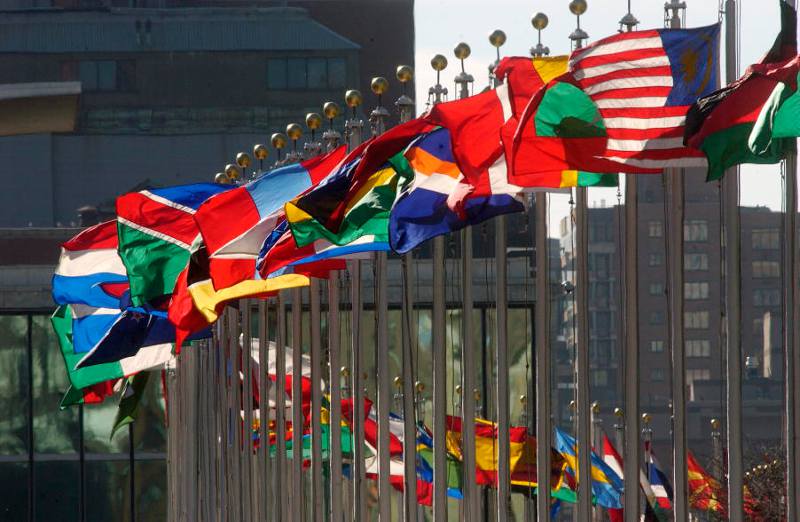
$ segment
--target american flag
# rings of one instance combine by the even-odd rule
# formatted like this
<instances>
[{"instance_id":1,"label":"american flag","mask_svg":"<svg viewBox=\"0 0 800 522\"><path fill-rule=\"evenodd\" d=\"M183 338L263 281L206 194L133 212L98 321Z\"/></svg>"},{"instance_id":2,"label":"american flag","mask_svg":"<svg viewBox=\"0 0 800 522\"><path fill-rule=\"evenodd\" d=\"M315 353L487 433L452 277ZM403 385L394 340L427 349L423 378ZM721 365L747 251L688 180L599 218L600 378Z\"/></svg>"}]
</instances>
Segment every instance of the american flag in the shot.
<instances>
[{"instance_id":1,"label":"american flag","mask_svg":"<svg viewBox=\"0 0 800 522\"><path fill-rule=\"evenodd\" d=\"M608 135L606 158L633 166L647 168L692 167L707 165L703 152L685 147L683 141L686 113L697 99L714 91L718 85L719 25L694 29L662 29L622 33L601 40L588 47L575 51L570 58L570 70L579 85L595 102L604 121Z\"/></svg>"}]
</instances>

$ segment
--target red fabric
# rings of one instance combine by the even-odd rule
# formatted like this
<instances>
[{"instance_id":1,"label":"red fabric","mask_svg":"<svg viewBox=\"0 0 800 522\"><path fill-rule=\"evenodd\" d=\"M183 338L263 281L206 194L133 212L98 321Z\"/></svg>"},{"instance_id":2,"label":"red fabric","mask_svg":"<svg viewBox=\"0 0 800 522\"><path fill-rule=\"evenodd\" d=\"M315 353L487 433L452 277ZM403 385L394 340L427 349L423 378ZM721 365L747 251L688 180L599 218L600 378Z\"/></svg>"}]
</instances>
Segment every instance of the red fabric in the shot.
<instances>
[{"instance_id":1,"label":"red fabric","mask_svg":"<svg viewBox=\"0 0 800 522\"><path fill-rule=\"evenodd\" d=\"M198 232L197 226L192 213L178 209L155 200L140 192L124 194L116 199L116 214L137 225L145 227L188 244L193 242Z\"/></svg>"},{"instance_id":2,"label":"red fabric","mask_svg":"<svg viewBox=\"0 0 800 522\"><path fill-rule=\"evenodd\" d=\"M175 347L176 354L180 353L181 346L187 337L206 328L209 324L205 318L195 307L191 296L188 290L187 279L189 267L187 266L178 276L169 305L168 312L168 319L175 327L176 332Z\"/></svg>"},{"instance_id":3,"label":"red fabric","mask_svg":"<svg viewBox=\"0 0 800 522\"><path fill-rule=\"evenodd\" d=\"M118 246L117 225L116 220L111 220L95 225L84 230L66 242L61 245L65 250L74 251L88 250L107 249L111 248L116 249Z\"/></svg>"}]
</instances>

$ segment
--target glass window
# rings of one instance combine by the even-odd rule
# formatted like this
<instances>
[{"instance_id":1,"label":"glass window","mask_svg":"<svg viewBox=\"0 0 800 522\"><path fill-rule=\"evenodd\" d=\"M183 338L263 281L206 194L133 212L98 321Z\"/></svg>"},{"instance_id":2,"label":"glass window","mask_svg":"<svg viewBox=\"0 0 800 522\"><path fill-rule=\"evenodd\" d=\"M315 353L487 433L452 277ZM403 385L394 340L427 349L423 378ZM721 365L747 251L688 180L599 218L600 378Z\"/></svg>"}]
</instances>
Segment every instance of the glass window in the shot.
<instances>
[{"instance_id":1,"label":"glass window","mask_svg":"<svg viewBox=\"0 0 800 522\"><path fill-rule=\"evenodd\" d=\"M660 253L651 253L649 256L649 266L653 267L657 266L661 266L663 263L663 255Z\"/></svg>"},{"instance_id":2,"label":"glass window","mask_svg":"<svg viewBox=\"0 0 800 522\"><path fill-rule=\"evenodd\" d=\"M684 257L684 267L686 271L699 271L708 270L708 255L703 253L687 253Z\"/></svg>"},{"instance_id":3,"label":"glass window","mask_svg":"<svg viewBox=\"0 0 800 522\"><path fill-rule=\"evenodd\" d=\"M664 289L662 284L658 283L651 283L649 286L649 294L653 296L662 295L664 294Z\"/></svg>"},{"instance_id":4,"label":"glass window","mask_svg":"<svg viewBox=\"0 0 800 522\"><path fill-rule=\"evenodd\" d=\"M79 76L82 86L82 90L87 91L95 91L98 89L97 70L97 63L93 61L81 61L79 64Z\"/></svg>"},{"instance_id":5,"label":"glass window","mask_svg":"<svg viewBox=\"0 0 800 522\"><path fill-rule=\"evenodd\" d=\"M91 501L86 502L86 519L99 521L118 520L128 520L130 509L129 465L127 461L96 461L88 460L86 464L86 491L91 493Z\"/></svg>"},{"instance_id":6,"label":"glass window","mask_svg":"<svg viewBox=\"0 0 800 522\"><path fill-rule=\"evenodd\" d=\"M287 74L287 63L286 59L278 58L272 58L267 60L267 88L271 90L286 90L288 85Z\"/></svg>"},{"instance_id":7,"label":"glass window","mask_svg":"<svg viewBox=\"0 0 800 522\"><path fill-rule=\"evenodd\" d=\"M780 306L782 297L780 289L775 288L773 289L753 289L753 302L754 306Z\"/></svg>"},{"instance_id":8,"label":"glass window","mask_svg":"<svg viewBox=\"0 0 800 522\"><path fill-rule=\"evenodd\" d=\"M665 374L664 369L660 368L652 368L650 372L650 379L655 382L659 382L664 380L664 376Z\"/></svg>"},{"instance_id":9,"label":"glass window","mask_svg":"<svg viewBox=\"0 0 800 522\"><path fill-rule=\"evenodd\" d=\"M710 340L686 340L686 357L710 357Z\"/></svg>"},{"instance_id":10,"label":"glass window","mask_svg":"<svg viewBox=\"0 0 800 522\"><path fill-rule=\"evenodd\" d=\"M658 311L654 312L651 312L649 320L650 325L659 325L664 323L665 317L664 312Z\"/></svg>"},{"instance_id":11,"label":"glass window","mask_svg":"<svg viewBox=\"0 0 800 522\"><path fill-rule=\"evenodd\" d=\"M753 277L757 278L780 277L780 264L775 261L752 261L752 267Z\"/></svg>"},{"instance_id":12,"label":"glass window","mask_svg":"<svg viewBox=\"0 0 800 522\"><path fill-rule=\"evenodd\" d=\"M592 373L592 385L596 387L603 387L608 386L608 371L604 370L594 370Z\"/></svg>"},{"instance_id":13,"label":"glass window","mask_svg":"<svg viewBox=\"0 0 800 522\"><path fill-rule=\"evenodd\" d=\"M116 79L116 61L98 61L97 68L98 80L97 82L98 90L105 91L112 91L116 89L117 82Z\"/></svg>"},{"instance_id":14,"label":"glass window","mask_svg":"<svg viewBox=\"0 0 800 522\"><path fill-rule=\"evenodd\" d=\"M28 463L22 463L0 462L0 486L2 493L0 496L0 513L2 516L2 520L15 521L22 521L27 520L28 514ZM61 520L57 518L51 520Z\"/></svg>"},{"instance_id":15,"label":"glass window","mask_svg":"<svg viewBox=\"0 0 800 522\"><path fill-rule=\"evenodd\" d=\"M684 298L688 300L694 300L709 299L709 282L688 282L684 284Z\"/></svg>"},{"instance_id":16,"label":"glass window","mask_svg":"<svg viewBox=\"0 0 800 522\"><path fill-rule=\"evenodd\" d=\"M109 436L117 411L117 403L107 400L101 404L84 406L84 438L87 453L123 453L128 451L128 429L120 429L111 440Z\"/></svg>"},{"instance_id":17,"label":"glass window","mask_svg":"<svg viewBox=\"0 0 800 522\"><path fill-rule=\"evenodd\" d=\"M685 328L700 329L709 328L709 311L695 311L693 312L684 312L684 318Z\"/></svg>"},{"instance_id":18,"label":"glass window","mask_svg":"<svg viewBox=\"0 0 800 522\"><path fill-rule=\"evenodd\" d=\"M664 341L662 340L657 340L653 341L650 341L650 352L657 353L662 353L664 350Z\"/></svg>"},{"instance_id":19,"label":"glass window","mask_svg":"<svg viewBox=\"0 0 800 522\"><path fill-rule=\"evenodd\" d=\"M334 89L344 88L347 82L346 67L346 61L342 58L328 58L328 87Z\"/></svg>"},{"instance_id":20,"label":"glass window","mask_svg":"<svg viewBox=\"0 0 800 522\"><path fill-rule=\"evenodd\" d=\"M154 460L152 461L136 461L135 466L135 477L136 499L137 520L147 521L152 520L162 520L167 512L167 477L166 460Z\"/></svg>"},{"instance_id":21,"label":"glass window","mask_svg":"<svg viewBox=\"0 0 800 522\"><path fill-rule=\"evenodd\" d=\"M28 450L28 416L29 394L27 338L27 317L18 315L0 315L0 367L2 371L0 375L0 455L19 455L26 454ZM52 408L57 409L57 401Z\"/></svg>"},{"instance_id":22,"label":"glass window","mask_svg":"<svg viewBox=\"0 0 800 522\"><path fill-rule=\"evenodd\" d=\"M684 240L688 242L693 241L708 241L708 224L706 220L689 220L684 225Z\"/></svg>"},{"instance_id":23,"label":"glass window","mask_svg":"<svg viewBox=\"0 0 800 522\"><path fill-rule=\"evenodd\" d=\"M779 229L754 229L751 234L752 244L752 249L762 250L766 249L775 250L779 249L780 243Z\"/></svg>"},{"instance_id":24,"label":"glass window","mask_svg":"<svg viewBox=\"0 0 800 522\"><path fill-rule=\"evenodd\" d=\"M649 237L653 238L658 237L663 237L663 223L660 221L648 221L648 233Z\"/></svg>"},{"instance_id":25,"label":"glass window","mask_svg":"<svg viewBox=\"0 0 800 522\"><path fill-rule=\"evenodd\" d=\"M287 60L287 85L288 89L306 89L308 84L307 79L307 75L306 60L302 58L291 58Z\"/></svg>"},{"instance_id":26,"label":"glass window","mask_svg":"<svg viewBox=\"0 0 800 522\"><path fill-rule=\"evenodd\" d=\"M307 81L309 89L325 89L327 86L327 61L323 58L309 58L307 61Z\"/></svg>"},{"instance_id":27,"label":"glass window","mask_svg":"<svg viewBox=\"0 0 800 522\"><path fill-rule=\"evenodd\" d=\"M37 520L70 522L79 520L80 508L80 491L79 487L80 475L80 464L77 459L73 461L41 461L35 463L35 470L36 516ZM87 504L94 502L96 498L90 492Z\"/></svg>"}]
</instances>

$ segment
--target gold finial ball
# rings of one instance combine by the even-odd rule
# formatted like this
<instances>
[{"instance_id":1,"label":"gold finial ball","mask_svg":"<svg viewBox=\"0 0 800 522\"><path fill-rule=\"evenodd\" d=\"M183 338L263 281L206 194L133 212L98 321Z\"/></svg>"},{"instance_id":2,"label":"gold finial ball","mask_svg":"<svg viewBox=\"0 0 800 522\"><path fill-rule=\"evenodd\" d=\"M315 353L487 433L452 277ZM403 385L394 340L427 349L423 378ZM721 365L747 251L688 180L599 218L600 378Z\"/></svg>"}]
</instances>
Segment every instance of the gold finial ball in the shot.
<instances>
[{"instance_id":1,"label":"gold finial ball","mask_svg":"<svg viewBox=\"0 0 800 522\"><path fill-rule=\"evenodd\" d=\"M525 406L527 403L527 396L525 395L520 395L519 397L519 401L522 406Z\"/></svg>"},{"instance_id":2,"label":"gold finial ball","mask_svg":"<svg viewBox=\"0 0 800 522\"><path fill-rule=\"evenodd\" d=\"M446 57L440 54L436 54L431 60L431 65L434 70L438 72L442 71L447 67L448 63Z\"/></svg>"},{"instance_id":3,"label":"gold finial ball","mask_svg":"<svg viewBox=\"0 0 800 522\"><path fill-rule=\"evenodd\" d=\"M421 381L417 381L415 384L415 389L417 393L422 393L425 389L425 384Z\"/></svg>"},{"instance_id":4,"label":"gold finial ball","mask_svg":"<svg viewBox=\"0 0 800 522\"><path fill-rule=\"evenodd\" d=\"M457 395L461 395L462 391L462 387L461 385L457 385L455 388L455 392Z\"/></svg>"},{"instance_id":5,"label":"gold finial ball","mask_svg":"<svg viewBox=\"0 0 800 522\"><path fill-rule=\"evenodd\" d=\"M652 418L650 414L648 413L643 413L641 417L643 423L645 424L649 424Z\"/></svg>"},{"instance_id":6,"label":"gold finial ball","mask_svg":"<svg viewBox=\"0 0 800 522\"><path fill-rule=\"evenodd\" d=\"M223 172L220 172L216 174L214 178L214 182L220 184L230 184L233 182L227 174Z\"/></svg>"},{"instance_id":7,"label":"gold finial ball","mask_svg":"<svg viewBox=\"0 0 800 522\"><path fill-rule=\"evenodd\" d=\"M461 42L457 44L454 50L454 54L458 60L463 60L469 57L471 53L471 48L467 43Z\"/></svg>"},{"instance_id":8,"label":"gold finial ball","mask_svg":"<svg viewBox=\"0 0 800 522\"><path fill-rule=\"evenodd\" d=\"M393 382L396 388L401 388L403 384L402 378L400 376L396 376L393 380Z\"/></svg>"},{"instance_id":9,"label":"gold finial ball","mask_svg":"<svg viewBox=\"0 0 800 522\"><path fill-rule=\"evenodd\" d=\"M273 147L277 149L281 149L285 147L288 143L288 139L286 135L282 133L274 133L271 137L271 142Z\"/></svg>"},{"instance_id":10,"label":"gold finial ball","mask_svg":"<svg viewBox=\"0 0 800 522\"><path fill-rule=\"evenodd\" d=\"M371 90L377 95L381 95L387 92L389 88L389 83L387 79L379 76L380 77L374 77L371 81Z\"/></svg>"},{"instance_id":11,"label":"gold finial ball","mask_svg":"<svg viewBox=\"0 0 800 522\"><path fill-rule=\"evenodd\" d=\"M591 406L591 411L596 414L600 413L600 406L599 402L595 401L594 401Z\"/></svg>"},{"instance_id":12,"label":"gold finial ball","mask_svg":"<svg viewBox=\"0 0 800 522\"><path fill-rule=\"evenodd\" d=\"M312 112L307 114L305 119L306 125L309 129L314 130L319 129L322 124L322 117L317 113Z\"/></svg>"},{"instance_id":13,"label":"gold finial ball","mask_svg":"<svg viewBox=\"0 0 800 522\"><path fill-rule=\"evenodd\" d=\"M268 149L265 145L261 144L256 144L253 148L253 154L255 158L259 160L263 160L267 158L269 153Z\"/></svg>"},{"instance_id":14,"label":"gold finial ball","mask_svg":"<svg viewBox=\"0 0 800 522\"><path fill-rule=\"evenodd\" d=\"M577 406L576 402L577 401L571 400L568 405L569 409L574 411L574 409L575 411Z\"/></svg>"},{"instance_id":15,"label":"gold finial ball","mask_svg":"<svg viewBox=\"0 0 800 522\"><path fill-rule=\"evenodd\" d=\"M340 369L340 375L345 378L349 378L350 374L350 369L346 366L342 366Z\"/></svg>"},{"instance_id":16,"label":"gold finial ball","mask_svg":"<svg viewBox=\"0 0 800 522\"><path fill-rule=\"evenodd\" d=\"M396 70L396 78L402 83L407 83L413 79L413 70L411 66L405 65L399 65Z\"/></svg>"},{"instance_id":17,"label":"gold finial ball","mask_svg":"<svg viewBox=\"0 0 800 522\"><path fill-rule=\"evenodd\" d=\"M499 29L492 32L489 36L489 41L492 46L498 48L504 45L507 39L505 32Z\"/></svg>"},{"instance_id":18,"label":"gold finial ball","mask_svg":"<svg viewBox=\"0 0 800 522\"><path fill-rule=\"evenodd\" d=\"M323 106L323 113L326 118L330 120L336 118L340 113L340 108L337 103L332 101L328 101Z\"/></svg>"},{"instance_id":19,"label":"gold finial ball","mask_svg":"<svg viewBox=\"0 0 800 522\"><path fill-rule=\"evenodd\" d=\"M295 141L301 138L303 133L302 128L299 124L295 123L289 123L286 128L286 133L290 139Z\"/></svg>"},{"instance_id":20,"label":"gold finial ball","mask_svg":"<svg viewBox=\"0 0 800 522\"><path fill-rule=\"evenodd\" d=\"M245 168L249 167L251 164L251 157L246 152L241 152L237 154L235 159L238 166Z\"/></svg>"},{"instance_id":21,"label":"gold finial ball","mask_svg":"<svg viewBox=\"0 0 800 522\"><path fill-rule=\"evenodd\" d=\"M616 417L620 418L624 417L624 413L622 409L623 408L616 407L618 408L615 408L613 413Z\"/></svg>"},{"instance_id":22,"label":"gold finial ball","mask_svg":"<svg viewBox=\"0 0 800 522\"><path fill-rule=\"evenodd\" d=\"M234 164L227 164L224 173L228 176L230 180L235 180L240 177L240 173L238 167Z\"/></svg>"},{"instance_id":23,"label":"gold finial ball","mask_svg":"<svg viewBox=\"0 0 800 522\"><path fill-rule=\"evenodd\" d=\"M718 419L714 418L712 418L710 422L712 429L717 430L718 430L720 426L720 422Z\"/></svg>"},{"instance_id":24,"label":"gold finial ball","mask_svg":"<svg viewBox=\"0 0 800 522\"><path fill-rule=\"evenodd\" d=\"M539 12L532 18L531 22L533 27L538 31L544 30L549 24L549 19L547 15L541 12Z\"/></svg>"},{"instance_id":25,"label":"gold finial ball","mask_svg":"<svg viewBox=\"0 0 800 522\"><path fill-rule=\"evenodd\" d=\"M345 100L348 107L353 108L360 106L363 100L362 94L358 90L352 89L346 92L345 96Z\"/></svg>"},{"instance_id":26,"label":"gold finial ball","mask_svg":"<svg viewBox=\"0 0 800 522\"><path fill-rule=\"evenodd\" d=\"M569 5L569 8L572 14L579 16L583 15L586 11L588 7L586 0L572 0Z\"/></svg>"},{"instance_id":27,"label":"gold finial ball","mask_svg":"<svg viewBox=\"0 0 800 522\"><path fill-rule=\"evenodd\" d=\"M481 394L479 390L480 389L475 388L474 390L473 388L473 396L475 401L478 402L479 402L481 398Z\"/></svg>"}]
</instances>

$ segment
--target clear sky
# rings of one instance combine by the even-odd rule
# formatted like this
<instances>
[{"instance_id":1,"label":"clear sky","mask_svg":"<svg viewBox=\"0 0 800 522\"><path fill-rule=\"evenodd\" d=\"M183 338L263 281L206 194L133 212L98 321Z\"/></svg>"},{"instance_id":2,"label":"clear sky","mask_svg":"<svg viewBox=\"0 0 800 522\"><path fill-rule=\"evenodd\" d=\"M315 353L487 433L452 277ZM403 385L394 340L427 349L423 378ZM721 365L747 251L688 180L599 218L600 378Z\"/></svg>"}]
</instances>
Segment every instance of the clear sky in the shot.
<instances>
[{"instance_id":1,"label":"clear sky","mask_svg":"<svg viewBox=\"0 0 800 522\"><path fill-rule=\"evenodd\" d=\"M419 111L423 110L428 88L435 83L435 74L429 64L431 57L438 53L445 55L451 64L443 73L442 82L453 96L456 90L452 80L459 68L452 49L462 40L471 46L472 54L466 62L466 70L475 77L475 93L488 85L488 68L495 58L495 51L488 41L488 34L495 29L502 29L508 36L507 44L500 50L502 56L528 56L530 47L536 43L536 33L530 22L533 15L540 10L549 16L549 25L542 33L543 44L549 47L552 55L570 53L570 42L568 36L576 26L575 17L568 11L569 0L416 0L415 12L416 28L416 82ZM740 70L759 59L770 47L780 27L778 0L739 0L740 22ZM742 175L742 205L765 205L776 210L781 210L781 184L778 166L745 166ZM611 35L619 30L619 21L627 11L627 0L588 0L588 11L581 19L581 27L588 32L592 41ZM632 0L631 11L640 21L639 29L664 27L664 0ZM716 23L720 17L718 0L687 0L686 25L690 27ZM559 217L567 212L566 196L553 196L550 232L556 233ZM590 189L590 204L604 198L610 205L615 199L615 189Z\"/></svg>"}]
</instances>

